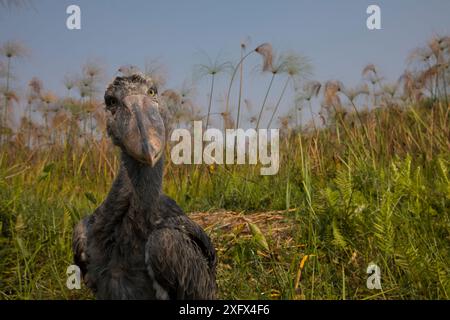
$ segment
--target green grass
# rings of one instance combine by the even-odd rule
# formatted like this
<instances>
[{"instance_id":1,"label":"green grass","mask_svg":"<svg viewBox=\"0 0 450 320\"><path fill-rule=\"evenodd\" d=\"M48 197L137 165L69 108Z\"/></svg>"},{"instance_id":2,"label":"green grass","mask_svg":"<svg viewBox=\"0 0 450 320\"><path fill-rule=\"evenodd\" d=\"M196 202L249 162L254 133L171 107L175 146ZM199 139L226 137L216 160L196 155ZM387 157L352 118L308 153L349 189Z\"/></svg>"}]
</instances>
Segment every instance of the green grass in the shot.
<instances>
[{"instance_id":1,"label":"green grass","mask_svg":"<svg viewBox=\"0 0 450 320\"><path fill-rule=\"evenodd\" d=\"M450 152L448 108L437 103L431 106L382 109L360 115L363 120L362 127L352 114L343 119L335 116L335 121L316 133L295 130L285 131L281 143L281 164L279 173L274 176L260 176L258 166L175 166L167 161L164 189L187 211L214 211L221 208L247 213L274 210L286 210L279 224L287 227L280 236L268 228L252 229L251 237L244 233L246 226L237 224L232 230L208 229L219 253L218 280L221 298L240 299L450 299ZM84 216L91 213L106 196L118 165L117 151L104 141L80 146L65 146L55 145L37 150L29 150L18 143L3 144L0 157L0 299L93 299L86 288L71 291L66 288L66 268L72 263L71 234L73 226ZM366 269L372 261L381 268L382 291L366 289Z\"/></svg>"}]
</instances>

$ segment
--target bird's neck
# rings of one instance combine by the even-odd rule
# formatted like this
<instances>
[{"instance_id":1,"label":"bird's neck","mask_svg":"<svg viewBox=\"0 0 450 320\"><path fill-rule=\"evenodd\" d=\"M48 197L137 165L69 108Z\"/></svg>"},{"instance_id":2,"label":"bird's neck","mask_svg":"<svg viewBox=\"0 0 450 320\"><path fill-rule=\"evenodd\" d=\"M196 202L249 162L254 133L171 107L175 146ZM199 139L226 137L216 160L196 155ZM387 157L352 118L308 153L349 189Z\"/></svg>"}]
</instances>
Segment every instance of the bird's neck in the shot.
<instances>
[{"instance_id":1,"label":"bird's neck","mask_svg":"<svg viewBox=\"0 0 450 320\"><path fill-rule=\"evenodd\" d=\"M164 157L161 157L154 167L141 163L123 152L122 155L122 168L129 177L130 189L130 204L133 209L129 213L137 216L132 219L144 219L148 222L153 223L158 219L158 213L159 199L161 195Z\"/></svg>"}]
</instances>

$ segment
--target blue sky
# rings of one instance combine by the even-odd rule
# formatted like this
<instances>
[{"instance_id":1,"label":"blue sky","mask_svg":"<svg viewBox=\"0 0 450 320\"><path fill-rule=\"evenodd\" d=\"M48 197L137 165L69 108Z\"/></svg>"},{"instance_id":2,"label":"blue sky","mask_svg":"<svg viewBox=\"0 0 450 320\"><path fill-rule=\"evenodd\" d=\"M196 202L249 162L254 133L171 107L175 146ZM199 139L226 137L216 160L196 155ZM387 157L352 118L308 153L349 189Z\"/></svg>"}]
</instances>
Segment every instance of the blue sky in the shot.
<instances>
[{"instance_id":1,"label":"blue sky","mask_svg":"<svg viewBox=\"0 0 450 320\"><path fill-rule=\"evenodd\" d=\"M79 72L81 65L89 59L100 60L107 70L109 80L119 66L125 64L144 65L146 60L157 58L166 65L169 87L176 87L191 76L193 65L202 61L198 52L203 51L214 57L219 54L226 59L235 60L239 55L240 40L250 36L252 48L263 42L270 42L277 51L293 50L309 57L314 69L314 78L319 80L338 79L349 85L357 84L361 78L361 70L368 62L376 64L387 79L396 80L405 68L406 58L412 49L422 44L434 34L450 34L450 0L401 0L379 1L353 0L331 1L320 0L274 1L234 1L191 0L137 1L99 0L91 1L33 0L30 4L20 9L0 10L0 43L10 39L22 41L30 50L30 56L14 65L18 79L15 86L24 89L29 79L36 75L44 81L46 88L63 93L62 80L65 74ZM382 30L370 31L366 28L366 9L371 3L381 6ZM81 8L82 29L74 31L66 29L66 6L77 3ZM205 80L199 83L198 98L202 104L206 99L208 85ZM250 80L257 82L256 87L263 89L267 85L265 77L251 76ZM256 64L260 61L255 55L249 63ZM263 93L253 99L257 105Z\"/></svg>"}]
</instances>

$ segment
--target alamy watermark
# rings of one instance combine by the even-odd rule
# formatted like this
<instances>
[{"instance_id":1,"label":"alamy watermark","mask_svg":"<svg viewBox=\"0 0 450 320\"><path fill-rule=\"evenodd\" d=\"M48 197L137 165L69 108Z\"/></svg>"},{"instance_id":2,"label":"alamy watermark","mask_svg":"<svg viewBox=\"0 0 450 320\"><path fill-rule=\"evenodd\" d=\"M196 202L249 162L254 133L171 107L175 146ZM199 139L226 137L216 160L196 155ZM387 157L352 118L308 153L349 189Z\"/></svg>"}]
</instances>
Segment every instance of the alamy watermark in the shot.
<instances>
[{"instance_id":1,"label":"alamy watermark","mask_svg":"<svg viewBox=\"0 0 450 320\"><path fill-rule=\"evenodd\" d=\"M381 28L381 8L377 5L371 5L367 7L366 13L370 15L369 16L366 21L366 25L369 30L380 30Z\"/></svg>"},{"instance_id":2,"label":"alamy watermark","mask_svg":"<svg viewBox=\"0 0 450 320\"><path fill-rule=\"evenodd\" d=\"M171 148L171 160L175 165L184 164L246 164L246 163L255 165L259 162L262 166L260 170L260 175L274 175L278 173L280 156L279 153L279 129L246 129L225 129L225 136L222 131L218 129L210 128L204 131L202 121L193 121L193 138L190 131L186 129L175 129L172 133L170 139L173 142L178 142Z\"/></svg>"},{"instance_id":3,"label":"alamy watermark","mask_svg":"<svg viewBox=\"0 0 450 320\"><path fill-rule=\"evenodd\" d=\"M77 5L71 5L67 7L66 12L69 15L66 20L66 25L67 29L72 30L80 30L81 28L81 10L79 6Z\"/></svg>"},{"instance_id":4,"label":"alamy watermark","mask_svg":"<svg viewBox=\"0 0 450 320\"><path fill-rule=\"evenodd\" d=\"M381 281L381 271L379 266L373 263L370 263L367 269L367 274L369 274L367 280L366 285L369 290L377 289L378 290L382 290ZM67 267L66 274L67 276L66 285L69 290L77 289L77 290L81 289L81 271L79 267L75 265L71 265Z\"/></svg>"},{"instance_id":5,"label":"alamy watermark","mask_svg":"<svg viewBox=\"0 0 450 320\"><path fill-rule=\"evenodd\" d=\"M81 289L81 272L80 268L76 265L71 265L67 267L66 274L67 276L66 285L69 290L77 289L77 290Z\"/></svg>"},{"instance_id":6,"label":"alamy watermark","mask_svg":"<svg viewBox=\"0 0 450 320\"><path fill-rule=\"evenodd\" d=\"M375 289L381 290L382 289L381 282L381 271L379 266L373 263L370 263L367 269L367 274L369 274L369 276L366 283L368 289L372 290Z\"/></svg>"},{"instance_id":7,"label":"alamy watermark","mask_svg":"<svg viewBox=\"0 0 450 320\"><path fill-rule=\"evenodd\" d=\"M70 15L66 18L66 25L67 29L72 30L81 30L81 10L80 6L76 5L69 5L66 9L66 14ZM379 5L372 4L367 7L366 12L369 15L366 21L366 25L369 30L381 30L381 9Z\"/></svg>"}]
</instances>

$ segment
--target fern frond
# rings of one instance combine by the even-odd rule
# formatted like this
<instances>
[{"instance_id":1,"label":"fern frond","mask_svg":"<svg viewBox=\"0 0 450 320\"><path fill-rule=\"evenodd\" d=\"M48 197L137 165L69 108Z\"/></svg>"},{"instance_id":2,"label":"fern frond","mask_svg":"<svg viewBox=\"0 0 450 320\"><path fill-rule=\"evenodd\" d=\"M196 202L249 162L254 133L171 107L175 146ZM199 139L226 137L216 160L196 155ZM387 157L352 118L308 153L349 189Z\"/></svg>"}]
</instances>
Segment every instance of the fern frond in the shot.
<instances>
[{"instance_id":1,"label":"fern frond","mask_svg":"<svg viewBox=\"0 0 450 320\"><path fill-rule=\"evenodd\" d=\"M344 249L348 246L347 242L341 232L338 226L336 218L335 220L334 218L332 224L333 240L333 244L342 249Z\"/></svg>"}]
</instances>

